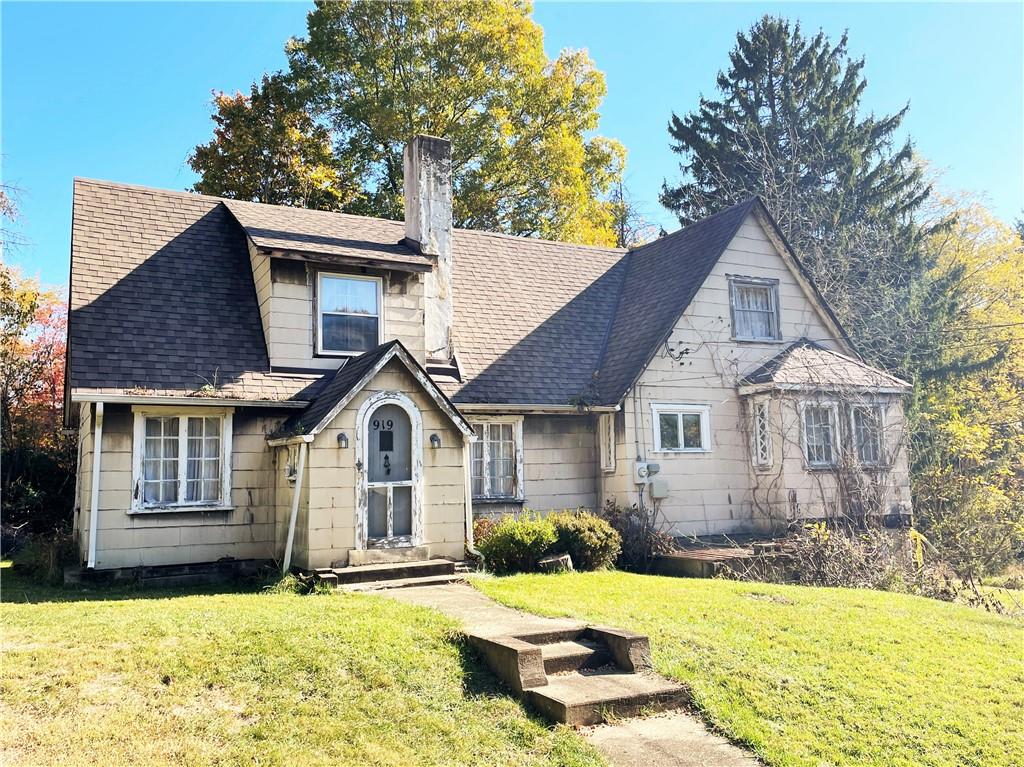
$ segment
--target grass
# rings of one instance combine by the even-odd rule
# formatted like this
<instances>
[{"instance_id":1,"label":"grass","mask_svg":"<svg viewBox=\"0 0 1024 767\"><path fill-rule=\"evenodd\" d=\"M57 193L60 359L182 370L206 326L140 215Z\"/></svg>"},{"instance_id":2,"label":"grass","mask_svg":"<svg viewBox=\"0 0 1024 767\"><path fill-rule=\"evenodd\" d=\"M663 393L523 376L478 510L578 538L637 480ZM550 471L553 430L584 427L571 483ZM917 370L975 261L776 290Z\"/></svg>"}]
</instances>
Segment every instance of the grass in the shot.
<instances>
[{"instance_id":1,"label":"grass","mask_svg":"<svg viewBox=\"0 0 1024 767\"><path fill-rule=\"evenodd\" d=\"M703 716L732 739L748 746L773 767L841 765L900 767L1010 767L1024 764L1024 622L974 609L927 599L867 590L829 589L634 575L616 572L479 578L473 582L484 593L508 605L543 615L564 616L621 627L648 634L657 671L690 685Z\"/></svg>"},{"instance_id":2,"label":"grass","mask_svg":"<svg viewBox=\"0 0 1024 767\"><path fill-rule=\"evenodd\" d=\"M68 591L35 586L4 567L0 575L3 597L0 614L3 659L0 677L0 763L7 765L280 765L598 765L601 759L571 729L549 728L525 715L519 705L493 688L490 677L454 635L454 625L438 613L378 597L252 593L182 593L121 590Z\"/></svg>"}]
</instances>

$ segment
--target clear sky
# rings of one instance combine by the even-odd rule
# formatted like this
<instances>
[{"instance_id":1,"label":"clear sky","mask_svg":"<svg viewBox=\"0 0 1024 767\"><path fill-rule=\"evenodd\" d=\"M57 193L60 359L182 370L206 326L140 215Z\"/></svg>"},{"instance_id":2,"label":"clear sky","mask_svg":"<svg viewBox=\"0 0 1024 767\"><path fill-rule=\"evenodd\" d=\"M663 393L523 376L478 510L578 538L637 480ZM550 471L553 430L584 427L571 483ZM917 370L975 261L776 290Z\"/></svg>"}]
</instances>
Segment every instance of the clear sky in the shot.
<instances>
[{"instance_id":1,"label":"clear sky","mask_svg":"<svg viewBox=\"0 0 1024 767\"><path fill-rule=\"evenodd\" d=\"M694 109L700 94L713 94L716 73L725 66L736 34L768 11L801 20L806 31L822 28L833 38L848 29L852 54L866 57L866 109L887 114L911 102L905 128L923 156L945 171L945 185L982 194L992 209L1008 222L1021 215L1024 201L1024 16L1020 2L1000 4L713 4L537 3L534 18L544 27L549 56L566 47L586 48L607 77L608 95L602 109L601 133L621 140L629 151L628 184L650 218L671 230L677 225L656 200L663 179L678 177L677 158L669 151L666 125L671 113ZM289 36L304 34L307 3L46 3L4 2L0 8L2 31L2 173L4 181L22 188L20 233L27 244L7 257L47 284L65 284L68 272L72 178L78 175L183 190L195 180L185 160L193 146L210 138L210 91L245 89L264 72L285 67L283 44Z\"/></svg>"}]
</instances>

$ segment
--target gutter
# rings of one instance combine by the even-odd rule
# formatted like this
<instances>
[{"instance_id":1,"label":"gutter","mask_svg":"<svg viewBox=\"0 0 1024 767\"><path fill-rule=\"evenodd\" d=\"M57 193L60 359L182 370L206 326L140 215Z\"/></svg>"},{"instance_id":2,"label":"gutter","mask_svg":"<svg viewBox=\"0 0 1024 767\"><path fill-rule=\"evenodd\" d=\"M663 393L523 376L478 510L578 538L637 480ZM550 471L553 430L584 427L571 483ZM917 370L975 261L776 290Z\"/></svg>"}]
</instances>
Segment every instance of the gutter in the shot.
<instances>
[{"instance_id":1,"label":"gutter","mask_svg":"<svg viewBox=\"0 0 1024 767\"><path fill-rule=\"evenodd\" d=\"M301 409L311 404L307 401L293 400L276 401L272 400L248 400L244 399L192 396L149 396L141 395L80 393L71 395L71 402L87 402L119 404L184 405L205 405L216 406L257 407Z\"/></svg>"},{"instance_id":2,"label":"gutter","mask_svg":"<svg viewBox=\"0 0 1024 767\"><path fill-rule=\"evenodd\" d=\"M535 414L577 414L584 415L590 413L618 412L621 405L598 405L581 408L575 405L527 404L455 403L455 407L460 411L467 413L512 413Z\"/></svg>"},{"instance_id":3,"label":"gutter","mask_svg":"<svg viewBox=\"0 0 1024 767\"><path fill-rule=\"evenodd\" d=\"M290 518L282 567L282 575L287 574L290 569L295 531L297 520L298 509L302 488L308 446L308 442L302 442L299 448L299 454L297 470L291 506Z\"/></svg>"},{"instance_id":4,"label":"gutter","mask_svg":"<svg viewBox=\"0 0 1024 767\"><path fill-rule=\"evenodd\" d=\"M90 507L89 542L87 561L87 568L94 569L96 564L98 521L98 511L100 480L104 403L100 401L95 404L93 460L90 493Z\"/></svg>"}]
</instances>

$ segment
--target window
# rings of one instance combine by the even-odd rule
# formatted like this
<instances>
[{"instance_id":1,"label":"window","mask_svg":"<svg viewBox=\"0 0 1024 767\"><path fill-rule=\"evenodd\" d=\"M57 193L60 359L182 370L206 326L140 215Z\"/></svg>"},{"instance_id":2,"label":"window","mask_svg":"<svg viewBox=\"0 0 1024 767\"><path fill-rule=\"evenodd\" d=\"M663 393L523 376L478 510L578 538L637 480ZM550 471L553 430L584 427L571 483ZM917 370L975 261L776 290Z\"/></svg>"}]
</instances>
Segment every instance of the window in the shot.
<instances>
[{"instance_id":1,"label":"window","mask_svg":"<svg viewBox=\"0 0 1024 767\"><path fill-rule=\"evenodd\" d=\"M133 510L141 510L174 507L206 507L227 505L230 496L228 458L230 454L231 416L223 412L184 414L136 411L133 471L134 475Z\"/></svg>"},{"instance_id":2,"label":"window","mask_svg":"<svg viewBox=\"0 0 1024 767\"><path fill-rule=\"evenodd\" d=\"M763 399L753 401L752 448L752 453L754 465L763 468L771 466L773 457L771 436L769 400Z\"/></svg>"},{"instance_id":3,"label":"window","mask_svg":"<svg viewBox=\"0 0 1024 767\"><path fill-rule=\"evenodd\" d=\"M850 413L851 431L855 453L860 463L866 465L876 465L882 463L882 412L880 407L872 405L857 405L851 406Z\"/></svg>"},{"instance_id":4,"label":"window","mask_svg":"<svg viewBox=\"0 0 1024 767\"><path fill-rule=\"evenodd\" d=\"M836 408L834 404L805 404L802 409L803 432L805 456L808 465L814 467L829 467L834 465L836 461L836 427L837 423Z\"/></svg>"},{"instance_id":5,"label":"window","mask_svg":"<svg viewBox=\"0 0 1024 767\"><path fill-rule=\"evenodd\" d=\"M598 419L598 439L602 470L609 473L615 470L615 413L602 413Z\"/></svg>"},{"instance_id":6,"label":"window","mask_svg":"<svg viewBox=\"0 0 1024 767\"><path fill-rule=\"evenodd\" d=\"M710 405L689 405L655 404L652 407L654 426L654 451L659 452L709 452L711 448L710 439Z\"/></svg>"},{"instance_id":7,"label":"window","mask_svg":"<svg viewBox=\"0 0 1024 767\"><path fill-rule=\"evenodd\" d=\"M517 448L522 439L522 420L518 419L480 421L472 424L478 436L477 440L472 443L471 464L472 494L474 498L523 499L521 453Z\"/></svg>"},{"instance_id":8,"label":"window","mask_svg":"<svg viewBox=\"0 0 1024 767\"><path fill-rule=\"evenodd\" d=\"M769 280L749 278L731 278L730 283L730 295L733 325L733 337L738 340L775 341L780 339L778 284L777 280Z\"/></svg>"},{"instance_id":9,"label":"window","mask_svg":"<svg viewBox=\"0 0 1024 767\"><path fill-rule=\"evenodd\" d=\"M382 284L380 278L324 273L319 273L317 295L318 319L317 334L318 352L325 354L359 354L374 348L382 342L381 329L381 300Z\"/></svg>"}]
</instances>

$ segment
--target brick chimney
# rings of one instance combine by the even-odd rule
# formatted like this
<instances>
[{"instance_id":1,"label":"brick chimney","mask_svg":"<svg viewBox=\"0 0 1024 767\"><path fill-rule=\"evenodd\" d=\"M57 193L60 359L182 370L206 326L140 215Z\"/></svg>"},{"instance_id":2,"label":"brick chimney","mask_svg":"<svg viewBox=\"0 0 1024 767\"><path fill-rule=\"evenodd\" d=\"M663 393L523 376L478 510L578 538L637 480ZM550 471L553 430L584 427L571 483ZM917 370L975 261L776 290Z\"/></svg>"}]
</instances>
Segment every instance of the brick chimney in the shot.
<instances>
[{"instance_id":1,"label":"brick chimney","mask_svg":"<svg viewBox=\"0 0 1024 767\"><path fill-rule=\"evenodd\" d=\"M425 344L427 361L448 364L452 357L453 293L452 230L451 144L449 140L417 134L406 147L404 153L405 236L407 243L425 255L436 257L435 267L425 277Z\"/></svg>"}]
</instances>

